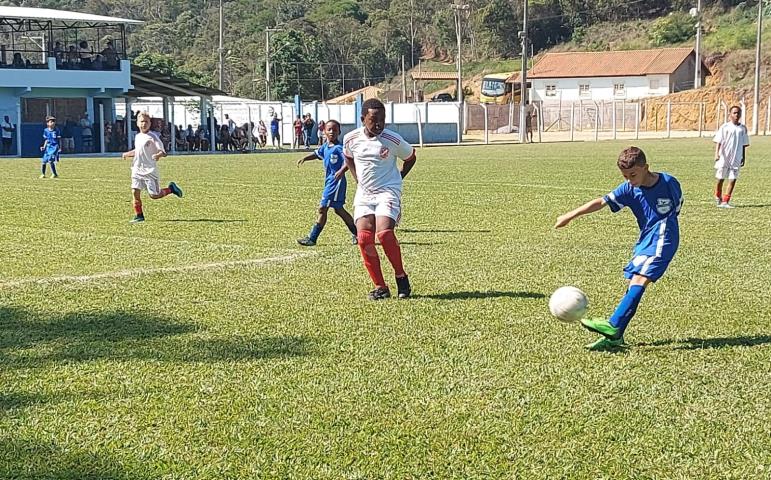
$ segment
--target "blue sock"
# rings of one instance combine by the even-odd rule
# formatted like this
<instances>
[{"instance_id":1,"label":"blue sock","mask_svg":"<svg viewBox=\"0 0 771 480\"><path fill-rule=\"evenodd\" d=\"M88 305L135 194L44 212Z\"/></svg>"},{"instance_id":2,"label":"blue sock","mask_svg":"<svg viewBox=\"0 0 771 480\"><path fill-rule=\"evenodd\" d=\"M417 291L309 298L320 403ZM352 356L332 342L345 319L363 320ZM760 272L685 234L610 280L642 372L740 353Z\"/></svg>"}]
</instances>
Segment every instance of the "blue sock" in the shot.
<instances>
[{"instance_id":1,"label":"blue sock","mask_svg":"<svg viewBox=\"0 0 771 480\"><path fill-rule=\"evenodd\" d=\"M629 288L614 312L609 321L610 324L615 327L620 329L622 333L624 332L635 313L645 291L645 287L641 285L634 285L629 287Z\"/></svg>"},{"instance_id":2,"label":"blue sock","mask_svg":"<svg viewBox=\"0 0 771 480\"><path fill-rule=\"evenodd\" d=\"M316 242L324 227L321 225L317 223L315 223L312 228L309 234L309 238L313 241Z\"/></svg>"},{"instance_id":3,"label":"blue sock","mask_svg":"<svg viewBox=\"0 0 771 480\"><path fill-rule=\"evenodd\" d=\"M52 171L53 176L57 176L58 175L56 171L55 164L55 162L51 162L50 164L51 168L51 173Z\"/></svg>"},{"instance_id":4,"label":"blue sock","mask_svg":"<svg viewBox=\"0 0 771 480\"><path fill-rule=\"evenodd\" d=\"M46 163L42 163L41 166L41 171L42 175L45 175L46 173Z\"/></svg>"}]
</instances>

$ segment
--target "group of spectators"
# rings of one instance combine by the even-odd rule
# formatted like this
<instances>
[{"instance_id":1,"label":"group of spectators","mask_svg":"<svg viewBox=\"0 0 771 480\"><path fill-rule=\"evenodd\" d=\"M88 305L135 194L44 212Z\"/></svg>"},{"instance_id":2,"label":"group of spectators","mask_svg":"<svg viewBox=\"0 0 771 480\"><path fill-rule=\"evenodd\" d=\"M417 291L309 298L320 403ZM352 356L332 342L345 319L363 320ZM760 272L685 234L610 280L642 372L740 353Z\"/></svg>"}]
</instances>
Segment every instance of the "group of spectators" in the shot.
<instances>
[{"instance_id":1,"label":"group of spectators","mask_svg":"<svg viewBox=\"0 0 771 480\"><path fill-rule=\"evenodd\" d=\"M325 139L325 121L320 119L317 125L310 113L302 115L302 119L298 114L293 124L294 129L293 148L300 148L302 143L307 150L314 144L322 145ZM317 130L317 142L314 142L313 136L314 130Z\"/></svg>"},{"instance_id":2,"label":"group of spectators","mask_svg":"<svg viewBox=\"0 0 771 480\"><path fill-rule=\"evenodd\" d=\"M54 46L52 53L56 60L57 69L84 70L118 70L120 62L119 55L115 49L112 40L107 42L105 48L98 52L89 47L88 42L81 40L77 46L71 44L66 51L61 43L57 41Z\"/></svg>"}]
</instances>

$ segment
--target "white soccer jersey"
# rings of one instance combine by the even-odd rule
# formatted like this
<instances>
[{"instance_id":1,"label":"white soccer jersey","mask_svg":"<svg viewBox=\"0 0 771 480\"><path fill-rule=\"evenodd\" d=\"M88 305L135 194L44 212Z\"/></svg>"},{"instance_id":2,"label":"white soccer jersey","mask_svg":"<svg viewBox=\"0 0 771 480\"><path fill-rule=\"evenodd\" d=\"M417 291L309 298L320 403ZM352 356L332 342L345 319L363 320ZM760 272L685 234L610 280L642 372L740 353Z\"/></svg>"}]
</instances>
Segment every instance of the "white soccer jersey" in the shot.
<instances>
[{"instance_id":1,"label":"white soccer jersey","mask_svg":"<svg viewBox=\"0 0 771 480\"><path fill-rule=\"evenodd\" d=\"M154 154L164 151L164 146L156 132L149 132L147 133L138 133L135 137L135 154L133 158L132 169L132 177L158 177L157 163L153 158Z\"/></svg>"},{"instance_id":2,"label":"white soccer jersey","mask_svg":"<svg viewBox=\"0 0 771 480\"><path fill-rule=\"evenodd\" d=\"M391 191L400 195L402 187L402 179L397 164L397 158L404 160L409 159L414 156L414 148L398 134L385 128L378 136L371 138L366 135L364 126L344 135L344 156L353 159L358 179L358 189L365 194L376 194L386 191Z\"/></svg>"},{"instance_id":3,"label":"white soccer jersey","mask_svg":"<svg viewBox=\"0 0 771 480\"><path fill-rule=\"evenodd\" d=\"M749 146L750 143L746 127L743 124L735 125L731 122L726 122L717 131L713 139L714 142L720 144L719 159L715 165L716 170L725 168L734 169L738 169L741 165L743 158L744 150L743 146Z\"/></svg>"}]
</instances>

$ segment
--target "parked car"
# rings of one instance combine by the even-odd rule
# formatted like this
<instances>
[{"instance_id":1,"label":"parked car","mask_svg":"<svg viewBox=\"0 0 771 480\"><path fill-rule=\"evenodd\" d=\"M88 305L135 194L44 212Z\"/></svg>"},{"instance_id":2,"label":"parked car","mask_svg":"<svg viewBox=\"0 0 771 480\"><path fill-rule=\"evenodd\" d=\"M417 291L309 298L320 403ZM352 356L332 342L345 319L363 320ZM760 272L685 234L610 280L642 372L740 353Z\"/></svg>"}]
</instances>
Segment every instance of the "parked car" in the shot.
<instances>
[{"instance_id":1,"label":"parked car","mask_svg":"<svg viewBox=\"0 0 771 480\"><path fill-rule=\"evenodd\" d=\"M447 93L440 93L435 95L431 98L432 103L433 102L453 102L454 100L453 96L451 94Z\"/></svg>"}]
</instances>

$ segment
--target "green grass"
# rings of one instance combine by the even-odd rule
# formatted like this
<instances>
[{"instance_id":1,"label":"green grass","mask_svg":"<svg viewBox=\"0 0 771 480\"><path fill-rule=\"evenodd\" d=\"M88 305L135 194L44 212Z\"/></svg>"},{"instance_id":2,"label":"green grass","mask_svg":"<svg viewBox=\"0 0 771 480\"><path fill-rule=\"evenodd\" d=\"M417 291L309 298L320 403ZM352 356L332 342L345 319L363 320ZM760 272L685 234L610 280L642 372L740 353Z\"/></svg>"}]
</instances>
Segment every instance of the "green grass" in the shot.
<instances>
[{"instance_id":1,"label":"green grass","mask_svg":"<svg viewBox=\"0 0 771 480\"><path fill-rule=\"evenodd\" d=\"M771 478L771 375L769 212L771 208L769 139L755 139L737 188L735 210L716 209L712 202L712 147L708 139L640 142L655 167L677 175L685 189L681 249L665 278L649 289L626 337L631 347L622 353L588 353L581 347L594 336L549 317L546 298L556 287L570 283L588 292L592 315L609 315L624 290L621 273L637 235L632 215L599 212L557 232L551 229L557 215L613 188L621 180L614 163L620 142L439 148L420 150L418 163L405 184L404 221L398 232L416 298L375 303L364 300L370 284L342 222L332 216L317 248L303 250L294 243L312 224L322 176L318 165L293 166L299 154L164 158L161 176L185 187L185 199L146 200L147 224L130 226L129 168L119 159L62 160L59 180L38 180L36 160L0 160L2 194L0 290L0 478L96 479L351 478ZM186 271L178 267L305 254L273 262ZM109 275L83 282L51 277L102 274Z\"/></svg>"}]
</instances>

